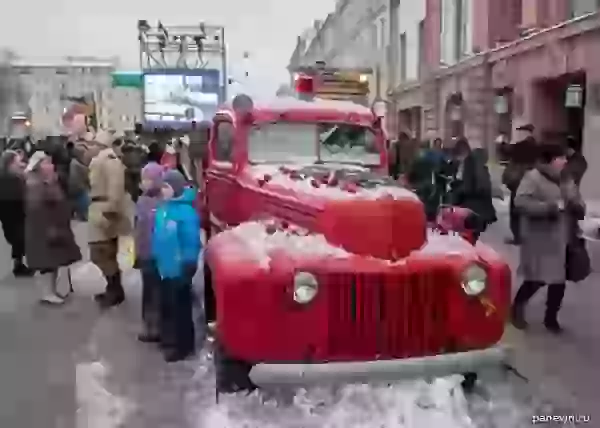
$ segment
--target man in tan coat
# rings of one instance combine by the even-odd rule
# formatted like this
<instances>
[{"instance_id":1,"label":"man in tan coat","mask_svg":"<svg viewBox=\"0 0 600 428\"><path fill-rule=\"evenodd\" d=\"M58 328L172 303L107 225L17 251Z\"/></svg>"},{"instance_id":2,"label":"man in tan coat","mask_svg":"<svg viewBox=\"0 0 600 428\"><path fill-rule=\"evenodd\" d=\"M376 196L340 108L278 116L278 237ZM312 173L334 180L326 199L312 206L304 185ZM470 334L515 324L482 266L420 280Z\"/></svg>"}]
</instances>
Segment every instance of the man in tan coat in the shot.
<instances>
[{"instance_id":1,"label":"man in tan coat","mask_svg":"<svg viewBox=\"0 0 600 428\"><path fill-rule=\"evenodd\" d=\"M104 308L118 305L124 301L124 292L121 281L121 274L117 260L118 248L118 237L130 233L131 226L128 211L129 200L125 188L125 168L112 146L114 138L109 132L99 131L94 142L98 152L92 160L89 166L90 192L90 200L88 226L88 237L91 261L98 266L107 280L106 292L95 296L96 301Z\"/></svg>"}]
</instances>

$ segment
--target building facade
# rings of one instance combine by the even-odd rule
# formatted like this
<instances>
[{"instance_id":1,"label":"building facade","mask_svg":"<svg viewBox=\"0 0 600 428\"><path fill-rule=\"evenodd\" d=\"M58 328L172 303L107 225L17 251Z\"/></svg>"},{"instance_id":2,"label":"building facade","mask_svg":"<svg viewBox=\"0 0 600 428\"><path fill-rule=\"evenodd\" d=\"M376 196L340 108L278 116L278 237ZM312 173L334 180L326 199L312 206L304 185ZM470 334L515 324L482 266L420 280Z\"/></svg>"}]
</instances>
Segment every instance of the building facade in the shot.
<instances>
[{"instance_id":1,"label":"building facade","mask_svg":"<svg viewBox=\"0 0 600 428\"><path fill-rule=\"evenodd\" d=\"M429 138L440 137L446 140L456 136L466 136L473 146L486 147L494 155L496 137L501 134L511 140L514 127L524 123L534 124L538 138L544 141L559 141L570 135L582 141L585 154L591 165L582 187L583 194L593 198L600 197L598 186L594 185L600 170L593 167L596 159L600 160L600 146L594 143L600 132L600 60L595 53L600 45L600 3L596 0L508 0L501 2L490 0L427 0L424 26L426 42L424 73L421 78L403 82L393 90L392 100L399 130L417 131ZM419 110L419 116L406 113Z\"/></svg>"},{"instance_id":2,"label":"building facade","mask_svg":"<svg viewBox=\"0 0 600 428\"><path fill-rule=\"evenodd\" d=\"M31 126L31 135L41 137L48 135L59 135L64 132L62 117L69 105L76 99L87 98L95 102L98 127L111 128L121 132L128 129L133 129L135 121L141 119L141 91L128 88L113 88L112 76L118 64L117 59L79 58L69 57L58 61L36 61L21 59L13 59L10 64L14 83L18 88L18 93L13 93L13 105L16 110L29 112Z\"/></svg>"},{"instance_id":3,"label":"building facade","mask_svg":"<svg viewBox=\"0 0 600 428\"><path fill-rule=\"evenodd\" d=\"M362 69L369 68L373 71L370 83L370 91L372 99L379 98L385 98L390 78L388 63L389 29L390 21L388 0L338 0L334 11L323 20L318 20L299 37L288 67L291 72L299 66L312 66L318 61L324 61L328 66L352 69Z\"/></svg>"},{"instance_id":4,"label":"building facade","mask_svg":"<svg viewBox=\"0 0 600 428\"><path fill-rule=\"evenodd\" d=\"M384 75L381 80L388 89L384 96L388 101L388 126L391 133L405 132L417 138L429 139L439 137L447 140L456 136L466 136L473 146L487 147L492 155L496 152L494 142L499 133L511 139L515 125L527 122L534 124L539 140L559 140L569 135L581 140L590 167L581 188L587 197L600 198L600 187L594 184L600 175L600 169L593 166L600 161L600 145L595 143L600 135L600 58L597 54L600 43L600 0L387 0L384 15L384 31L389 36L376 51L385 57ZM344 56L360 61L373 61L372 54L352 42L350 37L341 38L343 43L323 46L315 41L325 39L322 33L327 21L337 22L336 28L342 28L343 15L336 10L319 28L306 51L334 59ZM377 19L363 12L362 20L377 28ZM311 49L314 43L322 49Z\"/></svg>"}]
</instances>

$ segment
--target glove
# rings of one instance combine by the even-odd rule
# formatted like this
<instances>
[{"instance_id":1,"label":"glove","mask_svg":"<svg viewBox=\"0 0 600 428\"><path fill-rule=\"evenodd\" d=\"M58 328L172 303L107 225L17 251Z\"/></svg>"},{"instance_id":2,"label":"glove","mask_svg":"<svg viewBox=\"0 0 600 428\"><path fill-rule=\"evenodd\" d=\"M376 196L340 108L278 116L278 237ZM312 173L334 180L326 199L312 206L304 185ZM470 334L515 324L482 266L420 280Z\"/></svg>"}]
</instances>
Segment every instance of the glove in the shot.
<instances>
[{"instance_id":1,"label":"glove","mask_svg":"<svg viewBox=\"0 0 600 428\"><path fill-rule=\"evenodd\" d=\"M560 206L557 204L552 204L549 206L547 218L551 220L555 220L558 219L559 215L562 211Z\"/></svg>"}]
</instances>

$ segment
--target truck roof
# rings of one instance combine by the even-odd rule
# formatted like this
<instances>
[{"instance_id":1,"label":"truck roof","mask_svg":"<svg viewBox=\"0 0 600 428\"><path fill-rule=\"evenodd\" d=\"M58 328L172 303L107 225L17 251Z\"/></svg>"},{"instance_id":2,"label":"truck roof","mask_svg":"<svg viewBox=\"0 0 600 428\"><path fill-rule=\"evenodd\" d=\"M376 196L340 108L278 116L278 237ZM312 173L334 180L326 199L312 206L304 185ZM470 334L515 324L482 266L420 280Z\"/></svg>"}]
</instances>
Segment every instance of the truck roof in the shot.
<instances>
[{"instance_id":1,"label":"truck roof","mask_svg":"<svg viewBox=\"0 0 600 428\"><path fill-rule=\"evenodd\" d=\"M303 117L306 120L322 118L325 120L339 120L343 122L349 120L349 116L355 116L353 121L359 124L372 124L373 120L373 112L367 107L348 101L329 100L316 98L309 100L303 100L293 97L276 97L264 100L253 100L253 114L260 120L268 120L281 118L281 114L289 113L291 120L298 120ZM228 113L234 110L231 102L227 102L218 113Z\"/></svg>"}]
</instances>

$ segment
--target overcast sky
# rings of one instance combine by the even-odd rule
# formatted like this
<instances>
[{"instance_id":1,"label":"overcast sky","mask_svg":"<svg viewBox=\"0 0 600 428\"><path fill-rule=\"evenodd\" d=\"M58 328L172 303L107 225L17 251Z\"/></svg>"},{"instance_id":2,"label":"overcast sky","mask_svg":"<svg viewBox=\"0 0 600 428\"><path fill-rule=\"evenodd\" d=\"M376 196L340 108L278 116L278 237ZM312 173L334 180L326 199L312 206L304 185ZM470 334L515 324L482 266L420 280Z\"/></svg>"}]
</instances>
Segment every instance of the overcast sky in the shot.
<instances>
[{"instance_id":1,"label":"overcast sky","mask_svg":"<svg viewBox=\"0 0 600 428\"><path fill-rule=\"evenodd\" d=\"M97 1L67 0L23 0L10 2L10 14L5 17L0 28L0 46L12 47L24 58L49 58L70 55L120 56L124 69L138 69L137 19L145 19L154 24L159 18L166 25L194 25L201 21L226 27L226 40L230 47L230 62L241 64L242 52L247 51L252 55L248 66L252 75L248 82L253 91L259 90L272 91L287 80L286 65L295 44L296 37L316 19L322 19L334 8L334 0L302 0L298 2L289 0L173 0L169 1L149 0L103 0Z\"/></svg>"}]
</instances>

